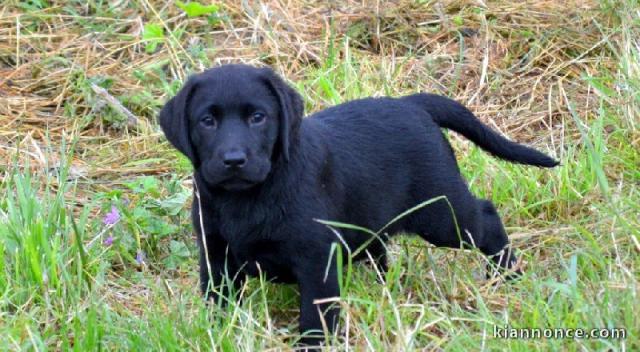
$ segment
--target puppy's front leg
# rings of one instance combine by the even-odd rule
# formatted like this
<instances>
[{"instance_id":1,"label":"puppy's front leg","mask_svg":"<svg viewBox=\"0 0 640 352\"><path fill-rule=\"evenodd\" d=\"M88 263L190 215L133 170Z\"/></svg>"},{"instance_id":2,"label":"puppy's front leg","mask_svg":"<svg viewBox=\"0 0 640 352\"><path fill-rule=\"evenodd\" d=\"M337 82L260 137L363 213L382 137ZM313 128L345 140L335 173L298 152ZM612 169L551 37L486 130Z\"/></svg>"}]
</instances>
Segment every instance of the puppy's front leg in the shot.
<instances>
[{"instance_id":1,"label":"puppy's front leg","mask_svg":"<svg viewBox=\"0 0 640 352\"><path fill-rule=\"evenodd\" d=\"M324 341L324 335L325 327L329 335L333 333L338 322L339 316L339 308L337 300L340 294L335 261L335 257L331 259L330 267L326 270L330 259L325 256L319 256L317 257L307 257L309 262L303 264L297 274L299 287L301 296L300 307L300 332L304 335L300 342L304 345L311 346L317 346ZM322 260L321 257L326 257L326 260Z\"/></svg>"},{"instance_id":2,"label":"puppy's front leg","mask_svg":"<svg viewBox=\"0 0 640 352\"><path fill-rule=\"evenodd\" d=\"M213 299L216 303L221 299L224 304L234 289L237 293L245 279L245 274L240 269L231 255L228 250L228 244L219 235L209 235L204 238L198 233L198 243L200 250L200 285L201 291L207 299Z\"/></svg>"}]
</instances>

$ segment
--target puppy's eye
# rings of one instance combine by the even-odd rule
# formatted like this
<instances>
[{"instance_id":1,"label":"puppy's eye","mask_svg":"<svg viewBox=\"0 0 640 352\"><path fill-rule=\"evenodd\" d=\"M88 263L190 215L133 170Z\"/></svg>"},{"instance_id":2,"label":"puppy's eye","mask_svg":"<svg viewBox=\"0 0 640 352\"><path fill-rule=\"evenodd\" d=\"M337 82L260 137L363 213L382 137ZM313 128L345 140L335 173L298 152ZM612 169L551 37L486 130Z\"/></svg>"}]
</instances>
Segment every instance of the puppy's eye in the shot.
<instances>
[{"instance_id":1,"label":"puppy's eye","mask_svg":"<svg viewBox=\"0 0 640 352\"><path fill-rule=\"evenodd\" d=\"M207 115L203 115L200 120L200 124L204 126L206 128L215 128L217 123L216 119L210 114L205 114Z\"/></svg>"},{"instance_id":2,"label":"puppy's eye","mask_svg":"<svg viewBox=\"0 0 640 352\"><path fill-rule=\"evenodd\" d=\"M249 119L249 123L253 125L257 125L261 124L265 121L267 117L266 114L265 114L261 112L256 112L252 114Z\"/></svg>"}]
</instances>

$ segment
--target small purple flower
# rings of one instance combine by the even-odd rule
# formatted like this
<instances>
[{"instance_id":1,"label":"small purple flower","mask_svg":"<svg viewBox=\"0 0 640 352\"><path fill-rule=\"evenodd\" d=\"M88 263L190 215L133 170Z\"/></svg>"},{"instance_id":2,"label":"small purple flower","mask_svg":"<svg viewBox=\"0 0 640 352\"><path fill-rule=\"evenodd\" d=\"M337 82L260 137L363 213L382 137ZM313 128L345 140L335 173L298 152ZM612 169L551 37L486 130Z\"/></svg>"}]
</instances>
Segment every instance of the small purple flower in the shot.
<instances>
[{"instance_id":1,"label":"small purple flower","mask_svg":"<svg viewBox=\"0 0 640 352\"><path fill-rule=\"evenodd\" d=\"M111 235L110 235L103 241L103 245L108 247L112 245L114 240L114 237Z\"/></svg>"},{"instance_id":2,"label":"small purple flower","mask_svg":"<svg viewBox=\"0 0 640 352\"><path fill-rule=\"evenodd\" d=\"M110 212L106 214L104 218L103 219L103 223L106 225L115 225L120 219L120 215L118 209L114 206L112 206Z\"/></svg>"},{"instance_id":3,"label":"small purple flower","mask_svg":"<svg viewBox=\"0 0 640 352\"><path fill-rule=\"evenodd\" d=\"M138 251L136 257L136 262L140 265L144 264L144 253L142 251Z\"/></svg>"}]
</instances>

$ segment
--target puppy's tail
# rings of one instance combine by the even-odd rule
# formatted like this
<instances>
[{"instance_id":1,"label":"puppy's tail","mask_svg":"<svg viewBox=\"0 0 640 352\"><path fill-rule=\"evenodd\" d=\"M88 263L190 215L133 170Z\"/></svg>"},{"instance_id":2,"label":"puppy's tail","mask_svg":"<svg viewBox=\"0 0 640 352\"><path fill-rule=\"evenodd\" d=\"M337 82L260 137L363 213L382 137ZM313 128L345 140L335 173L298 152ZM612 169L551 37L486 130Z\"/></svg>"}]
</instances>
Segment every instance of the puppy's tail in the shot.
<instances>
[{"instance_id":1,"label":"puppy's tail","mask_svg":"<svg viewBox=\"0 0 640 352\"><path fill-rule=\"evenodd\" d=\"M553 167L559 164L557 161L545 154L534 149L509 140L482 123L474 114L461 104L449 98L433 94L420 93L402 98L420 107L428 112L439 126L458 132L488 152L498 157L509 161L543 167Z\"/></svg>"}]
</instances>

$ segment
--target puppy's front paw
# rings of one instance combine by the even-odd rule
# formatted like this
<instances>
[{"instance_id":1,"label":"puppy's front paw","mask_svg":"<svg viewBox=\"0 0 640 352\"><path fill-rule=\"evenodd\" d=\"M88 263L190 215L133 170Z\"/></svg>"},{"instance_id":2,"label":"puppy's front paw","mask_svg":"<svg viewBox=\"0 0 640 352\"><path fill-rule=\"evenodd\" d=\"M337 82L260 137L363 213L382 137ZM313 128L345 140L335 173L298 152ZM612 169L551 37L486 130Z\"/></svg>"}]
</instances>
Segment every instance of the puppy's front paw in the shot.
<instances>
[{"instance_id":1,"label":"puppy's front paw","mask_svg":"<svg viewBox=\"0 0 640 352\"><path fill-rule=\"evenodd\" d=\"M322 351L325 341L324 336L309 334L311 335L306 335L301 338L296 344L296 351Z\"/></svg>"}]
</instances>

